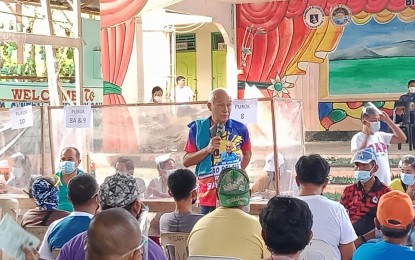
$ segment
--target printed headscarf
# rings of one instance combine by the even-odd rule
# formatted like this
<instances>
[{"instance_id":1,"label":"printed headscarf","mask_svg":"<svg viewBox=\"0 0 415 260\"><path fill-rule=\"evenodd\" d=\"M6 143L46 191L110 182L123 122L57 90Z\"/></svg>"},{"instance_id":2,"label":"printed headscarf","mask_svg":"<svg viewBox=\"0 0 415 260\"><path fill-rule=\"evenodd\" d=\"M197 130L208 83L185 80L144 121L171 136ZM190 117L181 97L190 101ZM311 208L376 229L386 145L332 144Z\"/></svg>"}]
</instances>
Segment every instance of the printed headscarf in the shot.
<instances>
[{"instance_id":1,"label":"printed headscarf","mask_svg":"<svg viewBox=\"0 0 415 260\"><path fill-rule=\"evenodd\" d=\"M33 183L31 187L31 190L36 206L42 210L48 210L46 211L52 210L57 208L59 201L59 190L46 180L41 178L37 178Z\"/></svg>"},{"instance_id":2,"label":"printed headscarf","mask_svg":"<svg viewBox=\"0 0 415 260\"><path fill-rule=\"evenodd\" d=\"M117 173L113 175L106 178L103 184L101 184L99 193L101 205L104 205L111 208L127 206L136 200L139 193L136 180L134 177L124 174Z\"/></svg>"}]
</instances>

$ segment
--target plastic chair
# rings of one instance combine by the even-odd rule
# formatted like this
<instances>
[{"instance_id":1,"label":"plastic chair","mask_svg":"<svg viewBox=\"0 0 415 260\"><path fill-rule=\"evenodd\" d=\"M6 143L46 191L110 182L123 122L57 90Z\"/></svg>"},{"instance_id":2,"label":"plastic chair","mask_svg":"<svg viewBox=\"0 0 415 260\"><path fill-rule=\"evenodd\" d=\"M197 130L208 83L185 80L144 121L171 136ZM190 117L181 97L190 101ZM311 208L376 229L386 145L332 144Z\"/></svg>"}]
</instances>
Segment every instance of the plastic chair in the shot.
<instances>
[{"instance_id":1,"label":"plastic chair","mask_svg":"<svg viewBox=\"0 0 415 260\"><path fill-rule=\"evenodd\" d=\"M231 257L215 256L190 256L186 259L191 260L240 260L242 259Z\"/></svg>"},{"instance_id":2,"label":"plastic chair","mask_svg":"<svg viewBox=\"0 0 415 260\"><path fill-rule=\"evenodd\" d=\"M335 258L335 256L332 247L326 242L321 240L313 239L312 239L302 252L299 259L302 260L313 260L318 259L331 260Z\"/></svg>"},{"instance_id":3,"label":"plastic chair","mask_svg":"<svg viewBox=\"0 0 415 260\"><path fill-rule=\"evenodd\" d=\"M19 208L19 203L17 199L13 198L0 198L0 208L2 208L2 215L0 216L1 218L2 219L5 214L9 214L14 220L17 220L17 215Z\"/></svg>"},{"instance_id":4,"label":"plastic chair","mask_svg":"<svg viewBox=\"0 0 415 260\"><path fill-rule=\"evenodd\" d=\"M52 250L53 259L58 259L59 253L60 255L61 248L56 248Z\"/></svg>"},{"instance_id":5,"label":"plastic chair","mask_svg":"<svg viewBox=\"0 0 415 260\"><path fill-rule=\"evenodd\" d=\"M30 233L38 238L39 238L40 241L43 241L43 239L48 228L48 226L26 226L24 229Z\"/></svg>"},{"instance_id":6,"label":"plastic chair","mask_svg":"<svg viewBox=\"0 0 415 260\"><path fill-rule=\"evenodd\" d=\"M187 241L189 234L190 233L174 232L165 232L167 233L162 233L160 236L160 242L163 249L167 258L167 260L186 260L188 256L188 246Z\"/></svg>"}]
</instances>

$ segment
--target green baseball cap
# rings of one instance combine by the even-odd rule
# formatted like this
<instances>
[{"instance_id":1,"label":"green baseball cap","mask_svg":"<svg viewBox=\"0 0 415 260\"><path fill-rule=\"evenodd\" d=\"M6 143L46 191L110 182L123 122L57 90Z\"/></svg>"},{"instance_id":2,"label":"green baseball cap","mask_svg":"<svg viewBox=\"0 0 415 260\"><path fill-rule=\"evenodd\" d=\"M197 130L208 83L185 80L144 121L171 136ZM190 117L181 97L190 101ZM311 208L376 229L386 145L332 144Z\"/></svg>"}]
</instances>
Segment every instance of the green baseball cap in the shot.
<instances>
[{"instance_id":1,"label":"green baseball cap","mask_svg":"<svg viewBox=\"0 0 415 260\"><path fill-rule=\"evenodd\" d=\"M232 207L245 206L249 204L250 195L249 188L249 178L246 173L246 172L240 169L231 169L229 170L225 170L221 173L219 177L218 188L218 194L220 205L224 207Z\"/></svg>"}]
</instances>

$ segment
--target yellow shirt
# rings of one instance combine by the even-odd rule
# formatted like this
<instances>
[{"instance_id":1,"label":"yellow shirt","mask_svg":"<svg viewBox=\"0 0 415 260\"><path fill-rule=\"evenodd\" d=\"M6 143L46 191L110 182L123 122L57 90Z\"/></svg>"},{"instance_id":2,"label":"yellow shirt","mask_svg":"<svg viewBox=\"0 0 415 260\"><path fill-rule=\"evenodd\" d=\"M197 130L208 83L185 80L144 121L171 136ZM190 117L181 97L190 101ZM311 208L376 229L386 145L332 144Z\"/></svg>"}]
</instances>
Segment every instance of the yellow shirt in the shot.
<instances>
[{"instance_id":1,"label":"yellow shirt","mask_svg":"<svg viewBox=\"0 0 415 260\"><path fill-rule=\"evenodd\" d=\"M406 192L403 187L402 184L401 179L399 178L395 179L389 184L389 187L393 190L397 190L405 193Z\"/></svg>"},{"instance_id":2,"label":"yellow shirt","mask_svg":"<svg viewBox=\"0 0 415 260\"><path fill-rule=\"evenodd\" d=\"M236 208L229 208L219 207L199 220L192 229L188 239L189 256L199 255L218 256L234 257L246 260L256 260L268 257L270 253L267 249L261 236L261 227L258 219Z\"/></svg>"}]
</instances>

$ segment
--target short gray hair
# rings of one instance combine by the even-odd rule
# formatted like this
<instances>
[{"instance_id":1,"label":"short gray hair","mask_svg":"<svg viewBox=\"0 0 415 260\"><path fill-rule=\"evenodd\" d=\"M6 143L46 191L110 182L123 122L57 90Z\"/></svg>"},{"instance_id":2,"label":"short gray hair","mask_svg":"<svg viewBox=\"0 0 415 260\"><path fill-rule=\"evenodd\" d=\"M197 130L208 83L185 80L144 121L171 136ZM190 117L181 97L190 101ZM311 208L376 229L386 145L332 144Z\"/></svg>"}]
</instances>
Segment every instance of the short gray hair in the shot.
<instances>
[{"instance_id":1,"label":"short gray hair","mask_svg":"<svg viewBox=\"0 0 415 260\"><path fill-rule=\"evenodd\" d=\"M224 91L229 97L230 99L231 97L228 93L226 89L222 88L217 88L213 90L210 93L208 100L209 103L214 103L215 98L217 93L220 92Z\"/></svg>"},{"instance_id":2,"label":"short gray hair","mask_svg":"<svg viewBox=\"0 0 415 260\"><path fill-rule=\"evenodd\" d=\"M402 157L398 165L399 168L402 168L404 164L409 165L413 168L415 169L415 157L412 155L406 155Z\"/></svg>"},{"instance_id":3,"label":"short gray hair","mask_svg":"<svg viewBox=\"0 0 415 260\"><path fill-rule=\"evenodd\" d=\"M364 107L361 114L361 121L363 121L363 120L371 115L377 115L378 113L373 107L367 106L368 107Z\"/></svg>"}]
</instances>

